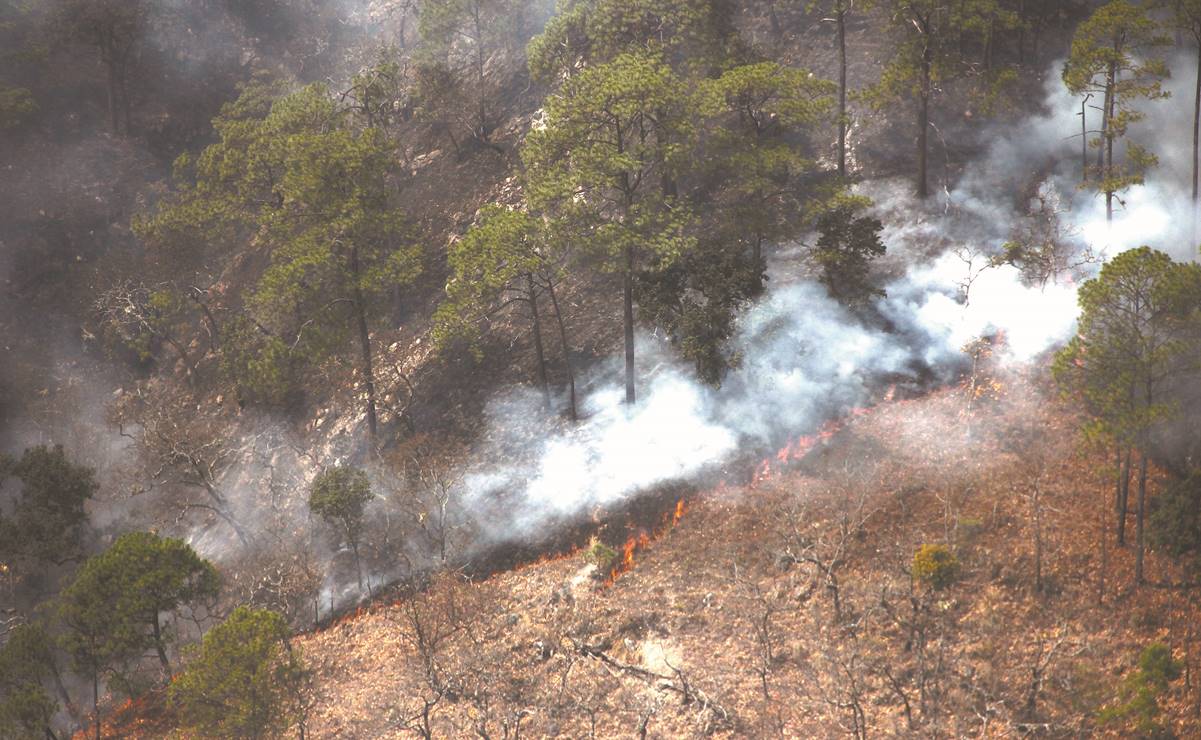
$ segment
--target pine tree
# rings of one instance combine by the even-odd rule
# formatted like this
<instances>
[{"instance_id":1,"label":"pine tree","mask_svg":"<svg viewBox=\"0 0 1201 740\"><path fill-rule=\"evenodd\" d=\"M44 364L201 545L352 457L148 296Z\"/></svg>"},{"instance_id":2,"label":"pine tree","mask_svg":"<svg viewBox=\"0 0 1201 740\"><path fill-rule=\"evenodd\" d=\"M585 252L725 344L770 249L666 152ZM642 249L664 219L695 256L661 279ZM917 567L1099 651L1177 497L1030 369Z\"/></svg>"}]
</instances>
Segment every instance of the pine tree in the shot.
<instances>
[{"instance_id":1,"label":"pine tree","mask_svg":"<svg viewBox=\"0 0 1201 740\"><path fill-rule=\"evenodd\" d=\"M530 133L521 154L527 169L527 194L532 206L548 214L557 237L586 252L601 270L621 274L625 361L626 403L635 401L633 280L639 270L664 268L693 242L684 232L690 218L686 204L676 197L673 184L680 157L691 150L685 143L692 133L688 87L657 56L647 53L621 54L611 62L587 68L568 79L546 103L546 126Z\"/></svg>"},{"instance_id":2,"label":"pine tree","mask_svg":"<svg viewBox=\"0 0 1201 740\"><path fill-rule=\"evenodd\" d=\"M1163 383L1181 370L1180 359L1189 346L1181 338L1199 322L1195 306L1201 304L1201 265L1175 263L1169 256L1145 246L1122 253L1105 265L1099 276L1082 285L1078 297L1082 311L1076 338L1056 357L1054 371L1059 383L1078 396L1093 418L1085 433L1115 441L1120 464L1124 449L1136 447L1138 455L1136 522L1136 583L1142 583L1146 500L1152 429L1173 412L1173 406L1163 392ZM1119 466L1116 490L1119 539L1122 535L1127 509L1125 480L1130 473L1129 461Z\"/></svg>"},{"instance_id":3,"label":"pine tree","mask_svg":"<svg viewBox=\"0 0 1201 740\"><path fill-rule=\"evenodd\" d=\"M560 242L550 238L545 225L540 219L520 211L490 205L482 211L477 222L464 237L452 245L448 257L451 275L447 285L447 299L437 310L435 316L435 339L442 347L458 339L466 340L476 353L482 325L498 312L511 305L523 305L529 313L539 384L547 410L552 405L539 299L549 297L557 326L569 388L571 418L576 419L574 376L572 369L565 320L558 297L558 285L565 266L565 250Z\"/></svg>"},{"instance_id":4,"label":"pine tree","mask_svg":"<svg viewBox=\"0 0 1201 740\"><path fill-rule=\"evenodd\" d=\"M968 80L985 105L991 104L1001 87L1013 79L1016 74L1011 67L998 63L978 65L963 53L968 41L975 41L984 47L990 34L1017 27L1019 20L1015 14L1003 8L997 0L888 0L882 4L897 38L894 55L875 88L868 92L868 99L878 107L888 105L898 98L912 101L916 108L916 192L921 199L929 196L928 167L931 106L942 87L956 79Z\"/></svg>"},{"instance_id":5,"label":"pine tree","mask_svg":"<svg viewBox=\"0 0 1201 740\"><path fill-rule=\"evenodd\" d=\"M1097 95L1103 99L1100 137L1092 142L1098 149L1098 161L1092 182L1094 188L1105 196L1107 221L1112 222L1116 195L1131 186L1143 183L1145 172L1157 163L1155 154L1127 140L1124 159L1115 161L1114 144L1126 135L1129 125L1143 118L1145 114L1136 108L1140 100L1154 100L1167 97L1160 82L1170 74L1165 62L1149 56L1158 47L1168 44L1169 40L1144 7L1125 0L1113 0L1097 10L1077 28L1062 76L1069 91L1076 95Z\"/></svg>"},{"instance_id":6,"label":"pine tree","mask_svg":"<svg viewBox=\"0 0 1201 740\"><path fill-rule=\"evenodd\" d=\"M374 438L377 433L377 393L370 325L383 295L413 280L420 271L420 247L407 239L406 221L394 202L390 178L396 166L394 145L379 129L354 126L351 109L340 106L321 83L276 98L278 86L260 83L250 86L213 122L220 140L203 151L195 160L183 155L176 163L177 190L152 216L135 221L135 232L153 244L189 243L218 244L237 239L249 239L270 251L270 263L246 301L251 323L258 335L235 326L229 338L253 342L250 357L236 345L228 347L227 368L275 378L287 385L298 370L342 353L349 340L357 345L368 432ZM239 385L255 386L262 378L238 378Z\"/></svg>"},{"instance_id":7,"label":"pine tree","mask_svg":"<svg viewBox=\"0 0 1201 740\"><path fill-rule=\"evenodd\" d=\"M169 701L179 712L184 726L206 737L260 737L283 732L303 720L301 694L307 672L299 655L288 643L290 631L283 617L275 612L242 606L234 610L226 620L209 631L198 648L193 651L186 666L169 687Z\"/></svg>"}]
</instances>

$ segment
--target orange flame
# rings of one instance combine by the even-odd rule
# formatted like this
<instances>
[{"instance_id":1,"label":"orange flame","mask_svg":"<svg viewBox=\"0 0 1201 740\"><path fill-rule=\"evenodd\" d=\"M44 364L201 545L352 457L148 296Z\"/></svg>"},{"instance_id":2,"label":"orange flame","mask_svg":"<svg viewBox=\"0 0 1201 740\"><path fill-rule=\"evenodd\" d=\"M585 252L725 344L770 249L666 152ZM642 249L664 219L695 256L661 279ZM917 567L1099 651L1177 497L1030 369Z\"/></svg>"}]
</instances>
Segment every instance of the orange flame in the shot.
<instances>
[{"instance_id":1,"label":"orange flame","mask_svg":"<svg viewBox=\"0 0 1201 740\"><path fill-rule=\"evenodd\" d=\"M613 565L605 582L605 587L611 585L622 575L632 569L636 561L635 553L649 548L654 540L659 539L679 523L687 509L686 501L681 498L677 502L673 510L665 513L661 526L651 533L644 529L639 529L637 534L628 537L622 548L621 557Z\"/></svg>"},{"instance_id":2,"label":"orange flame","mask_svg":"<svg viewBox=\"0 0 1201 740\"><path fill-rule=\"evenodd\" d=\"M874 412L877 407L856 407L849 410L848 414L840 419L833 419L826 421L816 433L798 436L781 447L774 455L766 458L760 462L752 474L751 487L775 477L784 471L788 463L802 459L820 443L826 442L842 429L850 419L866 416ZM882 398L882 402L891 402L895 396L896 385L892 384Z\"/></svg>"}]
</instances>

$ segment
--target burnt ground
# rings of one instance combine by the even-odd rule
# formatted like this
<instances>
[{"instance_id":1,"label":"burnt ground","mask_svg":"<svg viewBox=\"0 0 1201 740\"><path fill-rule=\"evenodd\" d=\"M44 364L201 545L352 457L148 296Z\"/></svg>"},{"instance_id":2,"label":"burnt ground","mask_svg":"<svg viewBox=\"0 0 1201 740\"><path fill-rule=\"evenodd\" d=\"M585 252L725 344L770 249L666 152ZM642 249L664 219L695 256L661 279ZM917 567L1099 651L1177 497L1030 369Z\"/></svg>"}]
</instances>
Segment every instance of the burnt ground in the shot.
<instances>
[{"instance_id":1,"label":"burnt ground","mask_svg":"<svg viewBox=\"0 0 1201 740\"><path fill-rule=\"evenodd\" d=\"M1126 733L1123 725L1099 726L1097 718L1148 642L1163 639L1190 668L1195 661L1185 625L1196 618L1169 560L1148 556L1148 585L1132 587L1133 548L1114 548L1104 460L1080 446L1073 416L1048 398L1043 377L1018 374L990 378L987 395L953 387L922 398L887 403L852 420L801 462L752 485L720 486L691 499L680 520L634 551L632 566L613 582L581 550L473 582L445 576L416 598L376 606L295 641L315 673L307 729L316 737L406 737L413 734L425 699L433 702L429 724L438 738L519 728L528 736L847 736L859 721L871 735L1071 737ZM916 584L908 572L914 552L925 543L946 543L959 557L958 579L942 591ZM1196 690L1175 682L1162 701L1167 722L1182 738L1200 733ZM446 638L434 646L415 638L417 625L443 625ZM1035 580L1035 489L1042 548L1041 589Z\"/></svg>"}]
</instances>

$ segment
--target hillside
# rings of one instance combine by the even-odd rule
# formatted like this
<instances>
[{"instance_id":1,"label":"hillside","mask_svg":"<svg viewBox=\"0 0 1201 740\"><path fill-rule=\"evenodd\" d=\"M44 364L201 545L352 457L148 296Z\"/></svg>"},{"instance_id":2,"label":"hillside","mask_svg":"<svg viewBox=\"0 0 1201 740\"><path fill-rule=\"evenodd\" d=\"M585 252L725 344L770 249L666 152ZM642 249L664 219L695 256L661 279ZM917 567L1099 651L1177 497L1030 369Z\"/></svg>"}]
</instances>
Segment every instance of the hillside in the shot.
<instances>
[{"instance_id":1,"label":"hillside","mask_svg":"<svg viewBox=\"0 0 1201 740\"><path fill-rule=\"evenodd\" d=\"M1118 701L1117 687L1135 670L1139 650L1157 640L1174 640L1190 665L1195 605L1171 587L1182 576L1169 560L1151 557L1148 588L1132 589L1130 548L1096 549L1097 533L1111 515L1101 506L1104 462L1079 446L1071 411L1047 397L1046 378L1022 369L990 380L992 392L974 398L966 383L915 399L881 402L828 429L799 460L767 459L757 481L686 493L678 513L599 533L616 544L618 566L599 568L586 547L473 582L454 575L440 576L418 595L380 601L293 641L314 671L305 728L315 737L407 737L428 731L435 737L481 736L662 737L1022 736L1071 737L1124 734L1097 721L1098 712ZM913 580L913 556L924 543L954 542L960 566L953 583L938 591ZM1161 699L1166 724L1181 738L1199 732L1196 690L1183 683ZM129 736L157 736L171 719L143 706L139 719L117 724ZM629 549L616 541L630 530Z\"/></svg>"},{"instance_id":2,"label":"hillside","mask_svg":"<svg viewBox=\"0 0 1201 740\"><path fill-rule=\"evenodd\" d=\"M1201 265L1197 255L1201 2L847 0L247 0L0 0L0 408L0 737L829 737L1201 737L1194 650L1201 536Z\"/></svg>"}]
</instances>

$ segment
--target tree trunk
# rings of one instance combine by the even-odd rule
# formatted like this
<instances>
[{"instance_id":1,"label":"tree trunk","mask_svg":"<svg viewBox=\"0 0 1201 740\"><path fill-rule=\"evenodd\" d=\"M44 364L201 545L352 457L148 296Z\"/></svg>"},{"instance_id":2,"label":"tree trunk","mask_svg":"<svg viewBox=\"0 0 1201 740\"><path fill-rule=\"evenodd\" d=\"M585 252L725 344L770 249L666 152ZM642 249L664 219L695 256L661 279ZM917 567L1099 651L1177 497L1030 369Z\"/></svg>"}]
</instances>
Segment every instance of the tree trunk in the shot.
<instances>
[{"instance_id":1,"label":"tree trunk","mask_svg":"<svg viewBox=\"0 0 1201 740\"><path fill-rule=\"evenodd\" d=\"M1197 68L1195 88L1193 131L1192 168L1192 189L1194 236L1195 241L1196 214L1199 192L1199 168L1198 159L1201 154L1198 147L1201 142L1201 36L1198 40Z\"/></svg>"},{"instance_id":2,"label":"tree trunk","mask_svg":"<svg viewBox=\"0 0 1201 740\"><path fill-rule=\"evenodd\" d=\"M1107 78L1107 104L1105 116L1106 130L1104 141L1105 160L1104 175L1104 180L1112 182L1113 172L1113 146L1114 140L1111 123L1116 105L1116 90L1117 72L1115 64L1111 62ZM1109 184L1105 193L1106 197L1106 208L1107 224L1111 224L1113 217L1113 203L1115 195L1112 184Z\"/></svg>"},{"instance_id":3,"label":"tree trunk","mask_svg":"<svg viewBox=\"0 0 1201 740\"><path fill-rule=\"evenodd\" d=\"M127 61L126 56L123 56L119 63L117 72L118 76L118 87L120 98L120 107L123 120L122 125L122 129L127 136L131 131L131 105L128 92L127 81L128 76L126 67Z\"/></svg>"},{"instance_id":4,"label":"tree trunk","mask_svg":"<svg viewBox=\"0 0 1201 740\"><path fill-rule=\"evenodd\" d=\"M358 586L361 595L363 588L363 575L357 539L351 539L350 543L352 550L352 554L355 561ZM369 598L371 595L370 584L368 582L368 590Z\"/></svg>"},{"instance_id":5,"label":"tree trunk","mask_svg":"<svg viewBox=\"0 0 1201 740\"><path fill-rule=\"evenodd\" d=\"M354 283L353 290L354 308L360 346L363 379L367 395L366 408L369 435L372 440L376 439L378 431L375 387L373 365L373 357L366 315L366 307L359 282L360 270L357 245L350 250L350 260L351 276Z\"/></svg>"},{"instance_id":6,"label":"tree trunk","mask_svg":"<svg viewBox=\"0 0 1201 740\"><path fill-rule=\"evenodd\" d=\"M1125 520L1130 509L1130 461L1131 455L1130 448L1125 449L1125 460L1118 467L1118 546L1123 548L1125 544Z\"/></svg>"},{"instance_id":7,"label":"tree trunk","mask_svg":"<svg viewBox=\"0 0 1201 740\"><path fill-rule=\"evenodd\" d=\"M1138 487L1138 494L1136 520L1136 557L1135 580L1136 586L1142 584L1144 580L1143 574L1144 556L1144 529L1146 486L1148 471L1148 458L1145 448L1140 451L1140 463Z\"/></svg>"},{"instance_id":8,"label":"tree trunk","mask_svg":"<svg viewBox=\"0 0 1201 740\"><path fill-rule=\"evenodd\" d=\"M840 5L836 15L837 31L837 41L839 52L838 134L838 174L842 177L846 177L847 131L848 125L846 104L847 94L847 58L845 32L845 22L846 10Z\"/></svg>"},{"instance_id":9,"label":"tree trunk","mask_svg":"<svg viewBox=\"0 0 1201 740\"><path fill-rule=\"evenodd\" d=\"M623 307L625 358L625 374L626 402L629 406L635 403L635 359L634 336L633 289L634 267L634 249L632 245L626 247L625 260L626 264L623 279Z\"/></svg>"},{"instance_id":10,"label":"tree trunk","mask_svg":"<svg viewBox=\"0 0 1201 740\"><path fill-rule=\"evenodd\" d=\"M558 302L553 280L549 278L547 282L548 291L556 318L563 356L563 360L568 380L570 417L573 422L578 420L574 375L563 315Z\"/></svg>"},{"instance_id":11,"label":"tree trunk","mask_svg":"<svg viewBox=\"0 0 1201 740\"><path fill-rule=\"evenodd\" d=\"M477 93L478 99L477 120L478 138L482 141L488 141L488 135L486 97L484 86L485 72L485 64L482 23L479 2L473 6L473 19L475 28Z\"/></svg>"},{"instance_id":12,"label":"tree trunk","mask_svg":"<svg viewBox=\"0 0 1201 740\"><path fill-rule=\"evenodd\" d=\"M1104 154L1105 150L1104 143L1107 137L1109 119L1110 101L1113 91L1113 84L1112 73L1107 72L1105 90L1103 104L1101 112L1102 116L1100 136L1101 140L1096 159L1096 165L1099 172L1101 171L1104 164Z\"/></svg>"},{"instance_id":13,"label":"tree trunk","mask_svg":"<svg viewBox=\"0 0 1201 740\"><path fill-rule=\"evenodd\" d=\"M552 404L543 343L537 300L537 293L532 274L527 272L526 276L528 300L531 310L533 338L536 356L538 375L545 408L549 413L552 409Z\"/></svg>"},{"instance_id":14,"label":"tree trunk","mask_svg":"<svg viewBox=\"0 0 1201 740\"><path fill-rule=\"evenodd\" d=\"M925 198L929 196L928 183L928 135L929 119L928 115L930 92L931 54L928 47L923 50L920 73L920 82L917 143L918 155L917 194L919 198Z\"/></svg>"},{"instance_id":15,"label":"tree trunk","mask_svg":"<svg viewBox=\"0 0 1201 740\"><path fill-rule=\"evenodd\" d=\"M1043 548L1041 526L1041 508L1040 491L1037 484L1033 488L1034 530L1035 568L1035 592L1041 594L1043 590L1042 570Z\"/></svg>"},{"instance_id":16,"label":"tree trunk","mask_svg":"<svg viewBox=\"0 0 1201 740\"><path fill-rule=\"evenodd\" d=\"M161 664L169 678L171 675L171 669L166 652L162 636L158 613L156 612L153 618L153 637L157 654Z\"/></svg>"},{"instance_id":17,"label":"tree trunk","mask_svg":"<svg viewBox=\"0 0 1201 740\"><path fill-rule=\"evenodd\" d=\"M110 61L106 63L107 79L107 103L110 121L110 126L114 135L120 135L119 117L118 86L115 65L115 61Z\"/></svg>"},{"instance_id":18,"label":"tree trunk","mask_svg":"<svg viewBox=\"0 0 1201 740\"><path fill-rule=\"evenodd\" d=\"M1106 578L1108 563L1108 554L1106 528L1104 521L1104 512L1102 507L1101 513L1099 530L1100 534L1100 567L1098 571L1098 584L1097 605L1102 606L1104 602L1106 585Z\"/></svg>"},{"instance_id":19,"label":"tree trunk","mask_svg":"<svg viewBox=\"0 0 1201 740\"><path fill-rule=\"evenodd\" d=\"M98 691L99 675L99 671L94 669L92 675L93 701L93 713L95 729L95 740L102 740L101 716L99 712Z\"/></svg>"},{"instance_id":20,"label":"tree trunk","mask_svg":"<svg viewBox=\"0 0 1201 740\"><path fill-rule=\"evenodd\" d=\"M184 346L174 338L168 334L161 334L163 340L169 344L175 351L182 362L183 362L187 378L190 385L195 385L196 381L196 373L195 366L192 362Z\"/></svg>"},{"instance_id":21,"label":"tree trunk","mask_svg":"<svg viewBox=\"0 0 1201 740\"><path fill-rule=\"evenodd\" d=\"M217 352L220 347L220 331L219 326L210 308L199 296L204 294L198 288L188 292L188 296L201 310L209 329L210 348L213 352Z\"/></svg>"},{"instance_id":22,"label":"tree trunk","mask_svg":"<svg viewBox=\"0 0 1201 740\"><path fill-rule=\"evenodd\" d=\"M1085 97L1081 103L1081 110L1080 114L1081 118L1082 156L1082 183L1088 182L1088 162L1087 145L1088 147L1087 120L1086 114L1087 108L1087 103L1090 96Z\"/></svg>"},{"instance_id":23,"label":"tree trunk","mask_svg":"<svg viewBox=\"0 0 1201 740\"><path fill-rule=\"evenodd\" d=\"M1017 59L1019 67L1025 65L1026 18L1026 0L1019 0L1018 11L1018 18Z\"/></svg>"}]
</instances>

